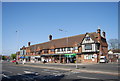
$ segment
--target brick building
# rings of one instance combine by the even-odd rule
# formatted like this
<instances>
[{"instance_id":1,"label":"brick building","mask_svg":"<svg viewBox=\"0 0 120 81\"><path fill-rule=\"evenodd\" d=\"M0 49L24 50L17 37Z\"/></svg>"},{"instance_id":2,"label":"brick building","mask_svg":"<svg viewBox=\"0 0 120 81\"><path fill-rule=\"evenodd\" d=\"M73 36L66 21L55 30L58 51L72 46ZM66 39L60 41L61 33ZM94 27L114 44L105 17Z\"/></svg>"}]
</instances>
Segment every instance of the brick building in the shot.
<instances>
[{"instance_id":1,"label":"brick building","mask_svg":"<svg viewBox=\"0 0 120 81\"><path fill-rule=\"evenodd\" d=\"M101 36L101 30L99 29L97 29L97 32L87 33L74 36L68 37L57 39L52 39L52 35L49 35L49 41L47 42L42 43L33 45L30 45L30 41L28 44L28 47L22 47L20 50L21 54L20 52L19 58L24 59L26 59L26 61L41 61L39 62L46 60L47 62L54 63L75 63L77 61L79 63L98 63L99 61L100 56L106 56L107 59L108 57L108 46L105 35L105 32L103 31Z\"/></svg>"}]
</instances>

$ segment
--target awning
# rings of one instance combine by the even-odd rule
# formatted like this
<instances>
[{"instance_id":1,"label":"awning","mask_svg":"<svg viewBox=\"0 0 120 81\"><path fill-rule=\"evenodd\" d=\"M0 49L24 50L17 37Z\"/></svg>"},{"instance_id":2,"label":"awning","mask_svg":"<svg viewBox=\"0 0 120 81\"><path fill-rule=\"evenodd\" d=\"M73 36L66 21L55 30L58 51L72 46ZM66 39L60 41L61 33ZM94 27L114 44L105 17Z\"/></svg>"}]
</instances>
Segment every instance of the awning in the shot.
<instances>
[{"instance_id":1,"label":"awning","mask_svg":"<svg viewBox=\"0 0 120 81\"><path fill-rule=\"evenodd\" d=\"M22 58L26 58L23 56L19 57Z\"/></svg>"},{"instance_id":2,"label":"awning","mask_svg":"<svg viewBox=\"0 0 120 81\"><path fill-rule=\"evenodd\" d=\"M46 56L50 56L61 55L65 55L63 54L44 54L40 56L42 57Z\"/></svg>"},{"instance_id":3,"label":"awning","mask_svg":"<svg viewBox=\"0 0 120 81\"><path fill-rule=\"evenodd\" d=\"M75 57L76 55L76 53L72 53L74 54L65 54L65 57Z\"/></svg>"}]
</instances>

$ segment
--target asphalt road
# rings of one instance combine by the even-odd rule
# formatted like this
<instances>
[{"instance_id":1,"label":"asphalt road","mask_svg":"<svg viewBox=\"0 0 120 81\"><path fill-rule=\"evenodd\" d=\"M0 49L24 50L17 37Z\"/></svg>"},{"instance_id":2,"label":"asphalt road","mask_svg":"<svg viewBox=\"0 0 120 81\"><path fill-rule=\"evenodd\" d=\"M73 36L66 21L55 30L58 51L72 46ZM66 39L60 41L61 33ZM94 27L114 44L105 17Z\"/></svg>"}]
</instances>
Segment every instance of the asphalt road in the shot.
<instances>
[{"instance_id":1,"label":"asphalt road","mask_svg":"<svg viewBox=\"0 0 120 81\"><path fill-rule=\"evenodd\" d=\"M3 78L2 77L2 81L35 81L50 80L58 80L56 81L62 80L66 80L66 79L71 81L75 81L80 80L78 81L83 81L87 79L88 81L88 79L92 79L92 81L96 80L99 81L118 81L117 78L118 80L118 76L114 75L100 74L81 72L76 72L61 70L55 70L40 68L36 67L32 67L26 66L18 65L8 62L3 62L2 65L2 72L1 74Z\"/></svg>"},{"instance_id":2,"label":"asphalt road","mask_svg":"<svg viewBox=\"0 0 120 81\"><path fill-rule=\"evenodd\" d=\"M78 68L82 70L92 70L99 71L110 72L114 72L118 73L118 71L119 65L117 64L104 63L102 64L78 64ZM47 64L37 63L28 63L26 64L32 65L41 66L54 67L67 68L71 69L75 69L76 68L76 64L53 64L45 63Z\"/></svg>"}]
</instances>

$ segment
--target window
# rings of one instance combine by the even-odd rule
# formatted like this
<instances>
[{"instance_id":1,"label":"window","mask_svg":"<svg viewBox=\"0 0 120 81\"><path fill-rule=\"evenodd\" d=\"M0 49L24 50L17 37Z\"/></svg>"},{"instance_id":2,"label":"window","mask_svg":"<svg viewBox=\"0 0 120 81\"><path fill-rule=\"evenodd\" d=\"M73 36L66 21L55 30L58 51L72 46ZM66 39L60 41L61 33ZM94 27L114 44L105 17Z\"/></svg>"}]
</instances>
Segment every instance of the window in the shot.
<instances>
[{"instance_id":1,"label":"window","mask_svg":"<svg viewBox=\"0 0 120 81\"><path fill-rule=\"evenodd\" d=\"M59 49L58 47L57 52L60 52L60 48Z\"/></svg>"},{"instance_id":2,"label":"window","mask_svg":"<svg viewBox=\"0 0 120 81\"><path fill-rule=\"evenodd\" d=\"M71 51L71 48L67 48L67 51Z\"/></svg>"},{"instance_id":3,"label":"window","mask_svg":"<svg viewBox=\"0 0 120 81\"><path fill-rule=\"evenodd\" d=\"M72 49L77 50L78 50L78 47L75 47Z\"/></svg>"},{"instance_id":4,"label":"window","mask_svg":"<svg viewBox=\"0 0 120 81\"><path fill-rule=\"evenodd\" d=\"M48 53L48 50L46 49L45 48L44 53Z\"/></svg>"},{"instance_id":5,"label":"window","mask_svg":"<svg viewBox=\"0 0 120 81\"><path fill-rule=\"evenodd\" d=\"M38 51L38 54L41 54L42 52L42 50Z\"/></svg>"},{"instance_id":6,"label":"window","mask_svg":"<svg viewBox=\"0 0 120 81\"><path fill-rule=\"evenodd\" d=\"M86 37L85 40L88 41L90 40L90 37Z\"/></svg>"},{"instance_id":7,"label":"window","mask_svg":"<svg viewBox=\"0 0 120 81\"><path fill-rule=\"evenodd\" d=\"M97 44L97 50L99 50L100 46L100 44Z\"/></svg>"},{"instance_id":8,"label":"window","mask_svg":"<svg viewBox=\"0 0 120 81\"><path fill-rule=\"evenodd\" d=\"M92 50L92 45L90 44L86 44L85 46L85 50Z\"/></svg>"},{"instance_id":9,"label":"window","mask_svg":"<svg viewBox=\"0 0 120 81\"><path fill-rule=\"evenodd\" d=\"M51 48L51 52L54 52L56 50L52 49Z\"/></svg>"},{"instance_id":10,"label":"window","mask_svg":"<svg viewBox=\"0 0 120 81\"><path fill-rule=\"evenodd\" d=\"M64 51L64 48L61 48L61 51Z\"/></svg>"}]
</instances>

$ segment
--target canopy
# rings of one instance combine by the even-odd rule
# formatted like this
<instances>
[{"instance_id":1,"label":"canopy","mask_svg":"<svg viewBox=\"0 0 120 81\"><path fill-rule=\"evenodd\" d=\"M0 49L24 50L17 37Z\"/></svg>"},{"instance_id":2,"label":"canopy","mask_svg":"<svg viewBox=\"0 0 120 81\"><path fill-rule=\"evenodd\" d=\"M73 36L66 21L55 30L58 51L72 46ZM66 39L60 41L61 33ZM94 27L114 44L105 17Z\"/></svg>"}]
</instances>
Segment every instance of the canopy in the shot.
<instances>
[{"instance_id":1,"label":"canopy","mask_svg":"<svg viewBox=\"0 0 120 81\"><path fill-rule=\"evenodd\" d=\"M76 56L76 53L72 53L74 54L65 54L65 57L72 57Z\"/></svg>"},{"instance_id":2,"label":"canopy","mask_svg":"<svg viewBox=\"0 0 120 81\"><path fill-rule=\"evenodd\" d=\"M22 58L26 58L23 56L19 57Z\"/></svg>"}]
</instances>

